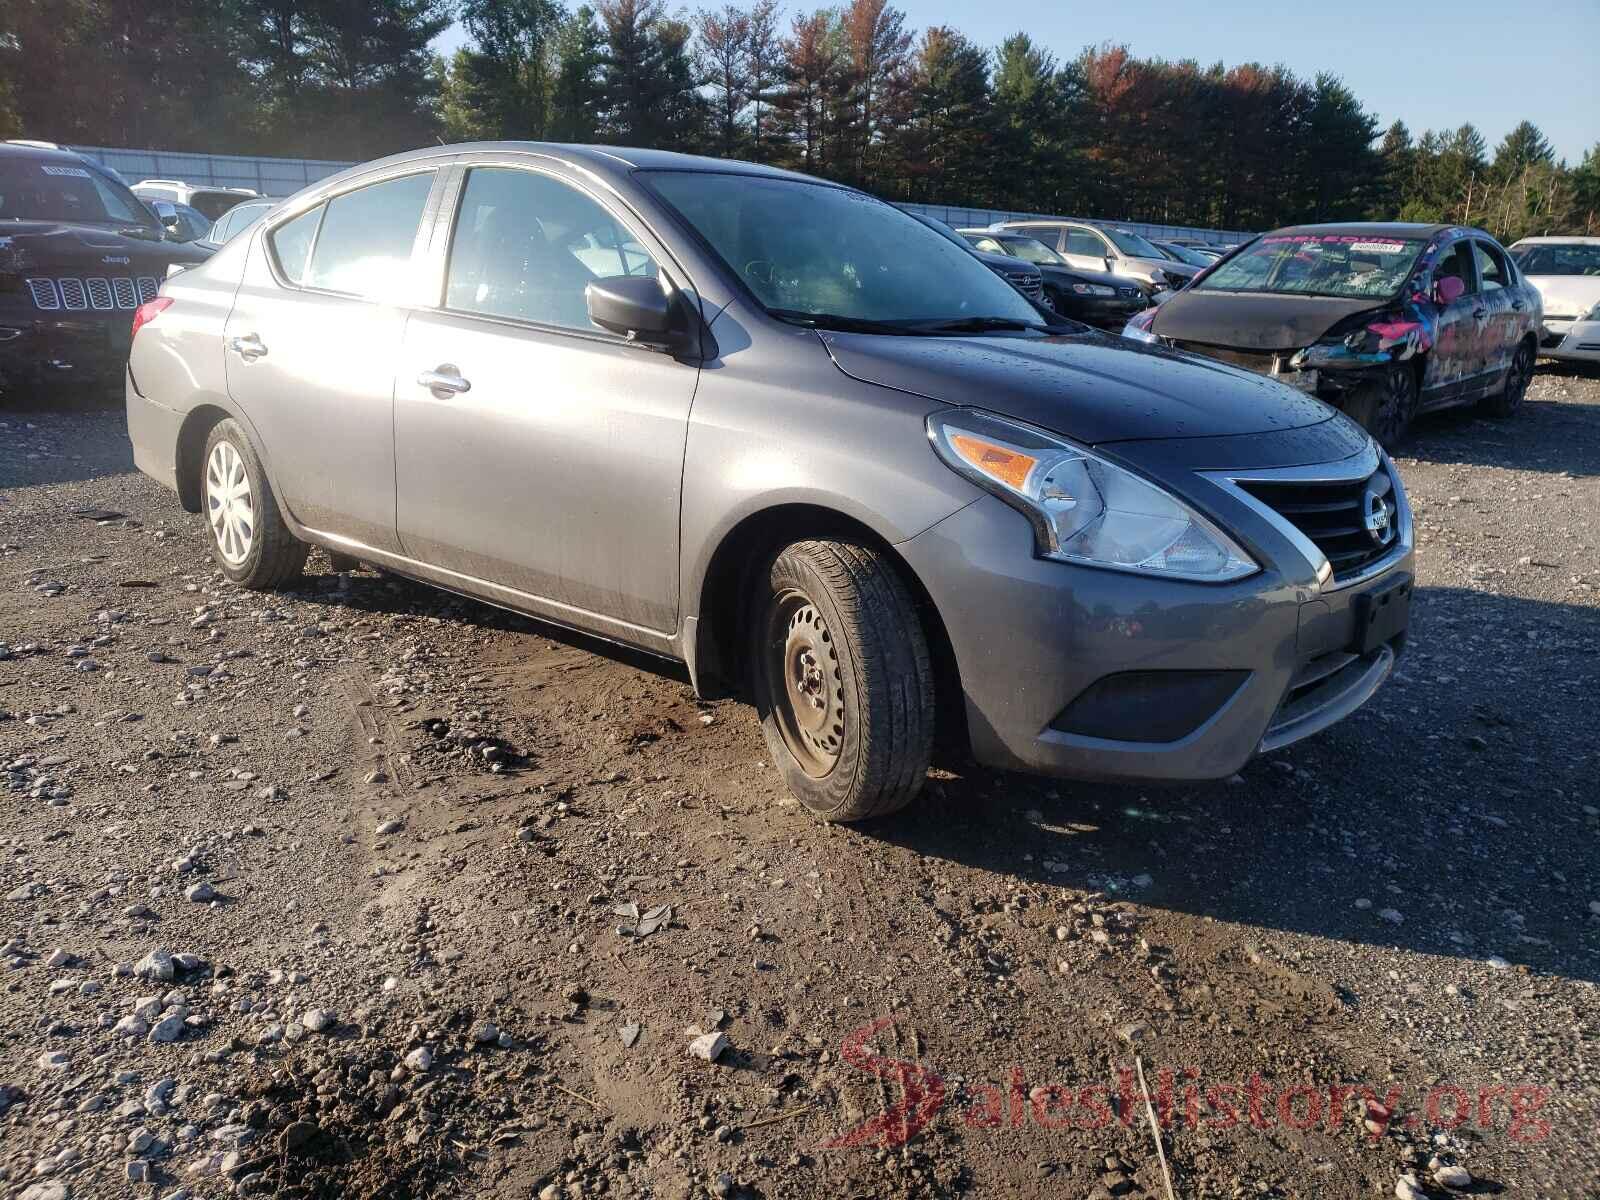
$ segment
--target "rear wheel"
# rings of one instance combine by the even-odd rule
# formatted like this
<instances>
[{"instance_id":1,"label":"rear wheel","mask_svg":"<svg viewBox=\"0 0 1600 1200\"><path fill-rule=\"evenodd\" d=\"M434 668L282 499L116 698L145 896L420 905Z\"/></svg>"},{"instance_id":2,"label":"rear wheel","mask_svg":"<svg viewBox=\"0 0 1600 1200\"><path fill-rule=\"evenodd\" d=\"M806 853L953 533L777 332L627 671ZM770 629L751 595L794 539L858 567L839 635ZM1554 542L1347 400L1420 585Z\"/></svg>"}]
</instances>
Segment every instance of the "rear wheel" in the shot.
<instances>
[{"instance_id":1,"label":"rear wheel","mask_svg":"<svg viewBox=\"0 0 1600 1200\"><path fill-rule=\"evenodd\" d=\"M1533 374L1535 358L1534 350L1529 342L1524 341L1517 348L1504 385L1499 392L1481 399L1478 406L1484 414L1497 418L1506 418L1514 415L1520 410Z\"/></svg>"},{"instance_id":2,"label":"rear wheel","mask_svg":"<svg viewBox=\"0 0 1600 1200\"><path fill-rule=\"evenodd\" d=\"M1418 403L1418 372L1408 363L1391 365L1380 378L1369 381L1356 390L1346 405L1347 414L1360 424L1387 450L1393 450L1406 435L1415 417Z\"/></svg>"},{"instance_id":3,"label":"rear wheel","mask_svg":"<svg viewBox=\"0 0 1600 1200\"><path fill-rule=\"evenodd\" d=\"M266 475L241 426L229 418L217 423L208 436L202 467L202 512L207 522L214 557L227 578L254 590L278 589L301 575L309 548L294 538L284 523Z\"/></svg>"},{"instance_id":4,"label":"rear wheel","mask_svg":"<svg viewBox=\"0 0 1600 1200\"><path fill-rule=\"evenodd\" d=\"M873 548L853 542L812 540L794 543L780 552L756 582L747 622L751 687L769 749L790 791L810 810L829 821L857 821L893 812L905 806L921 788L931 759L935 714L932 667L926 639L908 590L892 564Z\"/></svg>"}]
</instances>

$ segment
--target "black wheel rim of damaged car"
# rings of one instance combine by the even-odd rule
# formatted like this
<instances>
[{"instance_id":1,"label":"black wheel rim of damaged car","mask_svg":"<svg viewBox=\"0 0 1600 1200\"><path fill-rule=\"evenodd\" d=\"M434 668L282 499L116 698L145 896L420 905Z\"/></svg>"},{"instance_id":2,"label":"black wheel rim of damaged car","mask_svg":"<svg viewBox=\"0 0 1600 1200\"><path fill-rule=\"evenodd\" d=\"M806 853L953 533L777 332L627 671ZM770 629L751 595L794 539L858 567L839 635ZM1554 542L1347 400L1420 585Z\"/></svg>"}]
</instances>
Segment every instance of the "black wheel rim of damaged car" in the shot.
<instances>
[{"instance_id":1,"label":"black wheel rim of damaged car","mask_svg":"<svg viewBox=\"0 0 1600 1200\"><path fill-rule=\"evenodd\" d=\"M1505 407L1508 412L1513 412L1520 408L1530 383L1533 372L1533 352L1527 344L1523 342L1515 353L1505 389Z\"/></svg>"},{"instance_id":2,"label":"black wheel rim of damaged car","mask_svg":"<svg viewBox=\"0 0 1600 1200\"><path fill-rule=\"evenodd\" d=\"M765 648L768 659L765 672L769 699L785 743L806 775L821 779L834 771L844 743L845 723L844 686L835 639L816 604L800 590L791 588L774 595L767 608Z\"/></svg>"},{"instance_id":3,"label":"black wheel rim of damaged car","mask_svg":"<svg viewBox=\"0 0 1600 1200\"><path fill-rule=\"evenodd\" d=\"M1407 366L1395 366L1386 371L1382 380L1369 385L1372 390L1371 408L1367 411L1357 414L1370 433L1386 448L1391 448L1405 436L1415 416L1418 399L1418 384L1416 372Z\"/></svg>"}]
</instances>

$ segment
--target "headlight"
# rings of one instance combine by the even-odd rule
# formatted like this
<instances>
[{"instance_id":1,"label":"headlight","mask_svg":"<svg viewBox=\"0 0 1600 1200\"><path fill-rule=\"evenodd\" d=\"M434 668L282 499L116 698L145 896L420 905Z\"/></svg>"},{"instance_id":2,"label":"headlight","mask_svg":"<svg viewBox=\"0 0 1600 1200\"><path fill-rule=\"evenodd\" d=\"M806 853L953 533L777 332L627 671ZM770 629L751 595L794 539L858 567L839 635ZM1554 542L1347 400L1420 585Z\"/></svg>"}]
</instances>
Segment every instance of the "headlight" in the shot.
<instances>
[{"instance_id":1,"label":"headlight","mask_svg":"<svg viewBox=\"0 0 1600 1200\"><path fill-rule=\"evenodd\" d=\"M1105 296L1113 296L1117 293L1114 287L1084 283L1073 283L1071 287L1073 292L1080 295Z\"/></svg>"},{"instance_id":2,"label":"headlight","mask_svg":"<svg viewBox=\"0 0 1600 1200\"><path fill-rule=\"evenodd\" d=\"M1248 554L1204 517L1161 488L1071 442L1028 425L974 410L955 409L928 416L926 428L935 451L950 468L1024 513L1034 526L1037 553L1044 558L1169 578L1213 582L1239 579L1260 569Z\"/></svg>"}]
</instances>

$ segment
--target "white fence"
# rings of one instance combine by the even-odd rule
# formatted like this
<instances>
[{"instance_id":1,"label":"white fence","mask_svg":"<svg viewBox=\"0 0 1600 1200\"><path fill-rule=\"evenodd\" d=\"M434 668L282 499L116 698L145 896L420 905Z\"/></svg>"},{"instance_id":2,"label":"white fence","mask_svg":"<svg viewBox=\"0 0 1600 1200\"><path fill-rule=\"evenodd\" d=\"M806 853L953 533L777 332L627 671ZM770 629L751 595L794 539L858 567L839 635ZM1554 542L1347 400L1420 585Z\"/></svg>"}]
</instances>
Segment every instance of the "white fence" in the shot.
<instances>
[{"instance_id":1,"label":"white fence","mask_svg":"<svg viewBox=\"0 0 1600 1200\"><path fill-rule=\"evenodd\" d=\"M354 164L343 161L218 155L81 146L70 148L116 170L131 184L147 178L175 179L194 184L251 188L267 196L283 197ZM931 216L954 227L985 226L998 221L1030 219L1083 220L1130 229L1145 236L1165 240L1179 238L1231 244L1249 239L1254 233L1095 218L1069 218L1053 214L901 202L902 209Z\"/></svg>"}]
</instances>

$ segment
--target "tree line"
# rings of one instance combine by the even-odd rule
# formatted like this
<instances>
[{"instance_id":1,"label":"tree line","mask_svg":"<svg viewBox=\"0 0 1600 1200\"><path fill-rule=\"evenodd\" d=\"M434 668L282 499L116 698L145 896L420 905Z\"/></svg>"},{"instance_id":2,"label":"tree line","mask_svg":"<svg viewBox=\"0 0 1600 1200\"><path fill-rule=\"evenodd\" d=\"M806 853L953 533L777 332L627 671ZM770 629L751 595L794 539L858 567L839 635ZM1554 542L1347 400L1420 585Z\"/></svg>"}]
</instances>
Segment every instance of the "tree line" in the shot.
<instances>
[{"instance_id":1,"label":"tree line","mask_svg":"<svg viewBox=\"0 0 1600 1200\"><path fill-rule=\"evenodd\" d=\"M666 0L597 0L572 8L558 0L4 0L0 5L0 132L84 144L358 160L439 140L521 138L652 146L774 163L864 187L890 199L1109 217L1231 229L1262 229L1297 221L1396 217L1476 223L1507 239L1533 232L1600 230L1600 144L1574 166L1558 160L1536 126L1525 120L1492 151L1473 125L1414 136L1399 120L1385 130L1335 73L1303 79L1281 66L1139 59L1122 45L1094 46L1065 58L1020 32L991 48L948 26L914 30L889 0L849 0L837 7L789 11L773 0L669 11ZM430 44L456 20L467 42L447 59L431 53Z\"/></svg>"}]
</instances>

